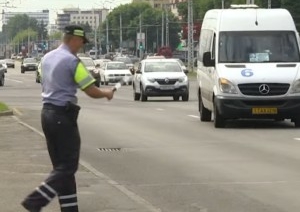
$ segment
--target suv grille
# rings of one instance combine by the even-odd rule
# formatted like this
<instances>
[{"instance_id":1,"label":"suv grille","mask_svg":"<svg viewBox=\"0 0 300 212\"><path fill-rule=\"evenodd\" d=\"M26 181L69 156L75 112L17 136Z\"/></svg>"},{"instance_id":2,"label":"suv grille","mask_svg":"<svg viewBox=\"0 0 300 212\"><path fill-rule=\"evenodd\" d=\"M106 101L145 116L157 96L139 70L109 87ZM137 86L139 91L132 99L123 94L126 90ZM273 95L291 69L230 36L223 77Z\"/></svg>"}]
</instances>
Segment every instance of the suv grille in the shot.
<instances>
[{"instance_id":1,"label":"suv grille","mask_svg":"<svg viewBox=\"0 0 300 212\"><path fill-rule=\"evenodd\" d=\"M167 79L156 79L157 82L161 85L173 85L179 80L177 79L169 79L165 78Z\"/></svg>"},{"instance_id":2,"label":"suv grille","mask_svg":"<svg viewBox=\"0 0 300 212\"><path fill-rule=\"evenodd\" d=\"M275 83L250 83L248 84L239 84L238 86L240 90L244 95L255 96L270 96L283 95L287 93L289 89L290 85L291 84Z\"/></svg>"}]
</instances>

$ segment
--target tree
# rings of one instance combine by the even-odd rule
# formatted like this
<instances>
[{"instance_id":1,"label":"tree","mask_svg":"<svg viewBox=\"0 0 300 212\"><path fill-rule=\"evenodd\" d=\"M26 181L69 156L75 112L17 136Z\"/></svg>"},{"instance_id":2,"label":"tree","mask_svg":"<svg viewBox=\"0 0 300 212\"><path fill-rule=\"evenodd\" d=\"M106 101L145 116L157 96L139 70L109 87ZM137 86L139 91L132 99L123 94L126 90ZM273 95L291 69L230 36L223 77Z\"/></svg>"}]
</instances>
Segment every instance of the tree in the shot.
<instances>
[{"instance_id":1,"label":"tree","mask_svg":"<svg viewBox=\"0 0 300 212\"><path fill-rule=\"evenodd\" d=\"M47 40L48 38L48 32L46 26L43 21L43 19L39 25L38 23L38 29L37 33L38 31L38 36L39 40Z\"/></svg>"},{"instance_id":2,"label":"tree","mask_svg":"<svg viewBox=\"0 0 300 212\"><path fill-rule=\"evenodd\" d=\"M142 32L147 34L147 39L146 45L151 52L154 46L153 43L157 43L157 37L159 37L159 41L160 43L161 31L162 10L158 9L152 8L150 4L143 2L139 2L137 3L133 3L120 6L116 8L107 16L107 20L109 28L109 40L114 46L119 47L120 43L120 16L122 21L122 27L123 41L133 41L135 44L137 34L139 31L140 16L142 21ZM169 13L169 17L170 23L169 27L170 37L170 43L171 47L175 48L179 43L179 39L178 32L180 32L180 26L176 17L171 13ZM106 38L106 22L104 22L101 27L101 31ZM105 44L105 40L101 43Z\"/></svg>"},{"instance_id":3,"label":"tree","mask_svg":"<svg viewBox=\"0 0 300 212\"><path fill-rule=\"evenodd\" d=\"M36 19L32 18L25 14L21 15L17 15L9 19L7 25L3 25L2 30L5 34L7 38L7 39L11 39L15 37L20 31L31 28L34 31L38 32L39 30L38 31L39 25L38 27L38 22Z\"/></svg>"},{"instance_id":4,"label":"tree","mask_svg":"<svg viewBox=\"0 0 300 212\"><path fill-rule=\"evenodd\" d=\"M64 34L60 31L55 31L57 32L54 32L49 35L49 39L52 40L61 40L63 35Z\"/></svg>"}]
</instances>

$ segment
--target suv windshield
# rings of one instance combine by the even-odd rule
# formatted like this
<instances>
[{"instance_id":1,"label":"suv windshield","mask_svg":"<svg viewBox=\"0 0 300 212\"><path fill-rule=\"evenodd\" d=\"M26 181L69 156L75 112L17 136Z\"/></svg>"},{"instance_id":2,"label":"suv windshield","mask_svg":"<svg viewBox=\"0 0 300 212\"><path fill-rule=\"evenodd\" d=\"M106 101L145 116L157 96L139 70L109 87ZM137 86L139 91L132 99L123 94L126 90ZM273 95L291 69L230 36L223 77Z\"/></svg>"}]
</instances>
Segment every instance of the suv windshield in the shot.
<instances>
[{"instance_id":1,"label":"suv windshield","mask_svg":"<svg viewBox=\"0 0 300 212\"><path fill-rule=\"evenodd\" d=\"M125 62L123 63L127 64L132 64L132 62L130 58L124 57L117 57L119 58L115 58L115 61Z\"/></svg>"},{"instance_id":2,"label":"suv windshield","mask_svg":"<svg viewBox=\"0 0 300 212\"><path fill-rule=\"evenodd\" d=\"M82 63L87 67L95 66L95 65L92 59L81 59Z\"/></svg>"},{"instance_id":3,"label":"suv windshield","mask_svg":"<svg viewBox=\"0 0 300 212\"><path fill-rule=\"evenodd\" d=\"M126 65L124 64L126 63L108 63L107 66L107 70L121 70L128 69Z\"/></svg>"},{"instance_id":4,"label":"suv windshield","mask_svg":"<svg viewBox=\"0 0 300 212\"><path fill-rule=\"evenodd\" d=\"M220 48L219 55L219 63L241 63L278 62L300 62L299 50L296 38L295 33L291 31L254 31L250 32L220 32L220 40L219 44Z\"/></svg>"},{"instance_id":5,"label":"suv windshield","mask_svg":"<svg viewBox=\"0 0 300 212\"><path fill-rule=\"evenodd\" d=\"M37 63L37 60L33 58L26 58L26 60L25 58L23 62L26 63Z\"/></svg>"},{"instance_id":6,"label":"suv windshield","mask_svg":"<svg viewBox=\"0 0 300 212\"><path fill-rule=\"evenodd\" d=\"M182 70L178 62L147 62L145 65L145 72L182 72Z\"/></svg>"}]
</instances>

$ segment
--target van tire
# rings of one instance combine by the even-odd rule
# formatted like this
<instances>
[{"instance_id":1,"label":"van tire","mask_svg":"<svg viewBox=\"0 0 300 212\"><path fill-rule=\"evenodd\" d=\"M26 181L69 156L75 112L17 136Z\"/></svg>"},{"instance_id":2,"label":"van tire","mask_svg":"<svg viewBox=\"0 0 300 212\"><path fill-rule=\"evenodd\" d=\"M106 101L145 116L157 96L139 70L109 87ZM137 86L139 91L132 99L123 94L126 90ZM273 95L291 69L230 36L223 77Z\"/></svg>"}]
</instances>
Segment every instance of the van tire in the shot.
<instances>
[{"instance_id":1,"label":"van tire","mask_svg":"<svg viewBox=\"0 0 300 212\"><path fill-rule=\"evenodd\" d=\"M142 86L141 89L141 100L142 102L146 102L148 99L148 97L144 94L144 90Z\"/></svg>"},{"instance_id":2,"label":"van tire","mask_svg":"<svg viewBox=\"0 0 300 212\"><path fill-rule=\"evenodd\" d=\"M295 127L296 128L300 128L300 118L296 118L294 121Z\"/></svg>"},{"instance_id":3,"label":"van tire","mask_svg":"<svg viewBox=\"0 0 300 212\"><path fill-rule=\"evenodd\" d=\"M0 86L4 86L5 78L4 76L5 75L1 76L0 81Z\"/></svg>"},{"instance_id":4,"label":"van tire","mask_svg":"<svg viewBox=\"0 0 300 212\"><path fill-rule=\"evenodd\" d=\"M205 108L203 104L201 95L199 95L198 102L199 102L199 106L200 120L203 122L210 122L212 119L212 115L211 111L210 111L206 108Z\"/></svg>"},{"instance_id":5,"label":"van tire","mask_svg":"<svg viewBox=\"0 0 300 212\"><path fill-rule=\"evenodd\" d=\"M221 116L217 108L216 103L215 101L214 103L214 127L217 128L225 128L226 124L226 120Z\"/></svg>"}]
</instances>

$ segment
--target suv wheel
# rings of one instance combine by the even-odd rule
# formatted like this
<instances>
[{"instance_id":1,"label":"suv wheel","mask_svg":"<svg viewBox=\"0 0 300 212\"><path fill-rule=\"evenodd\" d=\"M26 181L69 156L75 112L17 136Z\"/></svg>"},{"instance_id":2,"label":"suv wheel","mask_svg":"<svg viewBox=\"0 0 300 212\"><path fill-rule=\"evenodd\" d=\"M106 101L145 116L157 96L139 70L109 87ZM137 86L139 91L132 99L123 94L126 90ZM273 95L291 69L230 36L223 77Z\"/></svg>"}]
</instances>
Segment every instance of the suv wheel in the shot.
<instances>
[{"instance_id":1,"label":"suv wheel","mask_svg":"<svg viewBox=\"0 0 300 212\"><path fill-rule=\"evenodd\" d=\"M296 128L300 128L300 118L296 118L294 121L295 127Z\"/></svg>"},{"instance_id":2,"label":"suv wheel","mask_svg":"<svg viewBox=\"0 0 300 212\"><path fill-rule=\"evenodd\" d=\"M179 101L180 96L175 95L174 97L173 95L173 100L175 101Z\"/></svg>"},{"instance_id":3,"label":"suv wheel","mask_svg":"<svg viewBox=\"0 0 300 212\"><path fill-rule=\"evenodd\" d=\"M186 94L182 96L182 101L186 101L184 102L189 101L189 93Z\"/></svg>"},{"instance_id":4,"label":"suv wheel","mask_svg":"<svg viewBox=\"0 0 300 212\"><path fill-rule=\"evenodd\" d=\"M142 86L141 88L141 101L144 102L148 100L148 97L144 94L144 90Z\"/></svg>"}]
</instances>

